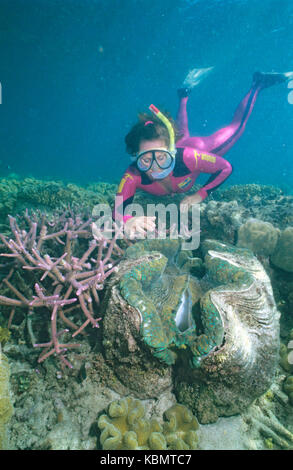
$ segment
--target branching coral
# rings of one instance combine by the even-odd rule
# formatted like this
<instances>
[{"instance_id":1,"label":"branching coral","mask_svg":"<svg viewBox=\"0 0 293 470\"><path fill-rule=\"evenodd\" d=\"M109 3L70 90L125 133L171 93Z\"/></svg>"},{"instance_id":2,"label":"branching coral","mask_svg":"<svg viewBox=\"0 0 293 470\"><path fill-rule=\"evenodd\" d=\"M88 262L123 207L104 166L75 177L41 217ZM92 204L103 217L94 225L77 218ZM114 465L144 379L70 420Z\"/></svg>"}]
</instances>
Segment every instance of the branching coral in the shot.
<instances>
[{"instance_id":1,"label":"branching coral","mask_svg":"<svg viewBox=\"0 0 293 470\"><path fill-rule=\"evenodd\" d=\"M1 266L2 272L6 273L2 283L2 292L4 287L14 294L14 298L0 294L0 304L12 308L9 325L17 307L27 310L28 327L35 347L44 348L39 359L40 363L53 354L57 354L63 364L71 367L70 363L66 358L66 351L80 345L73 342L66 343L62 339L64 334L68 332L67 328L75 330L72 337L78 336L89 323L93 327L99 327L99 320L96 316L100 301L98 291L102 289L106 280L115 269L115 264L124 251L115 243L119 232L111 240L104 238L101 231L99 240L93 239L93 234L91 229L92 219L84 221L81 217L66 213L57 214L55 218L49 220L44 216L26 214L19 222L14 218L10 216L11 238L0 235L3 244L1 257L4 262ZM36 309L45 309L50 316L50 340L43 343L36 341L32 326L32 319ZM43 321L48 322L48 316L44 316ZM65 325L65 329L60 329L60 324ZM73 319L78 315L77 324ZM34 295L30 287L34 286ZM28 292L23 292L26 287ZM83 315L84 319L80 321Z\"/></svg>"},{"instance_id":2,"label":"branching coral","mask_svg":"<svg viewBox=\"0 0 293 470\"><path fill-rule=\"evenodd\" d=\"M252 435L256 436L257 434L265 439L265 443L268 447L269 442L273 446L275 445L282 449L293 449L293 435L282 423L275 414L274 410L270 408L268 401L268 394L265 394L254 402L243 416L244 421L248 426L248 436Z\"/></svg>"}]
</instances>

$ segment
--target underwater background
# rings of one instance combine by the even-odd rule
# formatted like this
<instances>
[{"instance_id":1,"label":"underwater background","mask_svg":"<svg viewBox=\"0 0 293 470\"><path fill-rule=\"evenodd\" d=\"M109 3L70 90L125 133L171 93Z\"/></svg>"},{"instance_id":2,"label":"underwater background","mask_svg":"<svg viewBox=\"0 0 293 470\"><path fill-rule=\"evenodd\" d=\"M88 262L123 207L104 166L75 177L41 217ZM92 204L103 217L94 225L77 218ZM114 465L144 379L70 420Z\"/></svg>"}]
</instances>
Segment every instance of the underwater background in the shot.
<instances>
[{"instance_id":1,"label":"underwater background","mask_svg":"<svg viewBox=\"0 0 293 470\"><path fill-rule=\"evenodd\" d=\"M108 238L105 227L99 233L97 204L112 206L119 182L130 161L123 140L141 111L146 111L151 103L176 117L178 102L177 91L191 76L198 81L188 102L189 129L192 136L210 135L231 122L236 107L249 89L254 71L283 72L293 70L293 0L52 0L0 0L0 450L188 450L234 450L293 449L293 173L292 152L293 80L261 91L243 135L224 158L231 162L234 170L224 184L200 204L200 231L196 225L198 249L186 250L178 239L135 240ZM163 198L137 190L134 201L144 207L161 202ZM185 193L165 197L163 202L179 206ZM197 191L208 175L200 175L190 193Z\"/></svg>"},{"instance_id":2,"label":"underwater background","mask_svg":"<svg viewBox=\"0 0 293 470\"><path fill-rule=\"evenodd\" d=\"M55 179L85 184L101 180L117 184L130 159L125 151L124 137L136 119L137 112L146 110L150 103L170 111L175 118L177 110L177 91L190 69L212 67L212 72L193 90L188 109L191 135L209 135L230 122L235 108L249 88L254 71L285 71L293 69L293 2L288 0L163 0L152 2L139 0L0 0L0 78L2 90L0 137L1 141L0 177L12 173L44 179ZM228 184L247 183L275 184L289 191L293 180L292 150L293 146L292 120L293 106L288 103L289 89L284 85L265 90L259 97L244 134L226 157L232 163L234 171Z\"/></svg>"}]
</instances>

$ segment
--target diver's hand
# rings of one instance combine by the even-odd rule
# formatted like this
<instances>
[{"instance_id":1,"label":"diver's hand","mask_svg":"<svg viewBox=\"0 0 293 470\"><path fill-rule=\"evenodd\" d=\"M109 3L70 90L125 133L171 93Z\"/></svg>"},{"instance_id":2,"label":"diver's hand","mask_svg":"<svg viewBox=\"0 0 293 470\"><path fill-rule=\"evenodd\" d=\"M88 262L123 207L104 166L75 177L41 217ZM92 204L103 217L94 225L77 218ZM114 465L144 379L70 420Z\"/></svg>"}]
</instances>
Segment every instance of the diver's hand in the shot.
<instances>
[{"instance_id":1,"label":"diver's hand","mask_svg":"<svg viewBox=\"0 0 293 470\"><path fill-rule=\"evenodd\" d=\"M187 196L181 201L180 206L180 211L182 212L186 212L190 209L192 205L201 203L203 199L202 198L198 193L196 193L189 196Z\"/></svg>"},{"instance_id":2,"label":"diver's hand","mask_svg":"<svg viewBox=\"0 0 293 470\"><path fill-rule=\"evenodd\" d=\"M155 215L154 217L139 216L137 217L133 217L127 220L127 221L124 226L124 231L126 235L128 238L132 239L139 235L140 237L141 235L145 236L148 231L153 232L156 228L156 219Z\"/></svg>"}]
</instances>

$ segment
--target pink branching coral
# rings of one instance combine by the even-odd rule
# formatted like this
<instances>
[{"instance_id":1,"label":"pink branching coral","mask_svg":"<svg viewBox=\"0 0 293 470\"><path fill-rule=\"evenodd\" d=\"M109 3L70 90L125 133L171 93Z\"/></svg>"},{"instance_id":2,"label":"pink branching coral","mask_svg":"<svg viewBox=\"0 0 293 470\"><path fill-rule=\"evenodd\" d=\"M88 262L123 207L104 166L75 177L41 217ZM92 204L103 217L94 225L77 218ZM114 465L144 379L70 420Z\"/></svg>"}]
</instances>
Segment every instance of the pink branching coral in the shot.
<instances>
[{"instance_id":1,"label":"pink branching coral","mask_svg":"<svg viewBox=\"0 0 293 470\"><path fill-rule=\"evenodd\" d=\"M0 305L12 308L8 322L10 327L16 308L26 309L29 318L37 309L43 308L51 315L43 318L46 323L50 318L50 336L49 341L42 343L34 342L34 347L43 348L37 362L41 362L53 355L57 355L64 365L73 367L66 357L67 350L81 346L75 342L65 343L61 339L69 330L74 330L72 337L84 332L84 328L88 325L98 329L101 318L96 317L100 303L99 291L103 290L105 281L116 268L115 266L123 254L123 250L117 245L118 230L112 239L105 238L102 231L99 237L93 238L92 227L92 220L83 221L81 217L65 214L56 216L50 220L45 216L35 214L29 215L28 211L19 221L10 216L11 239L1 234L2 245L0 256L4 263L0 265L1 271L5 272L5 276L2 280L2 285L13 294L13 298L0 295ZM33 285L35 295L28 296L13 281L16 273L20 274L24 285ZM77 324L71 318L77 318Z\"/></svg>"}]
</instances>

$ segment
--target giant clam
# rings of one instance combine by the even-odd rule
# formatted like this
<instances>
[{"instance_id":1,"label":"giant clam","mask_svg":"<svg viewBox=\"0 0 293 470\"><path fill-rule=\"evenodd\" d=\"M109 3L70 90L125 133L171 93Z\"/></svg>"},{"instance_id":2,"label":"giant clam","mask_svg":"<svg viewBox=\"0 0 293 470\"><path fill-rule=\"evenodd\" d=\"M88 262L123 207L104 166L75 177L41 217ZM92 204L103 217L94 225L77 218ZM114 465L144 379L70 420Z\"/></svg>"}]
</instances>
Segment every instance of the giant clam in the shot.
<instances>
[{"instance_id":1,"label":"giant clam","mask_svg":"<svg viewBox=\"0 0 293 470\"><path fill-rule=\"evenodd\" d=\"M137 243L126 251L126 256L112 280L104 300L104 345L106 357L121 382L138 398L156 397L167 387L173 387L179 401L190 407L202 422L215 421L218 416L238 413L268 389L273 379L277 363L279 344L279 313L276 308L269 278L261 264L249 250L235 247L209 239L201 244L206 274L201 281L190 275L189 268L201 264L189 254L180 250L180 244L177 240L145 241Z\"/></svg>"},{"instance_id":2,"label":"giant clam","mask_svg":"<svg viewBox=\"0 0 293 470\"><path fill-rule=\"evenodd\" d=\"M154 397L167 388L172 386L171 371L170 365L174 364L176 356L174 350L184 348L186 342L193 340L195 333L195 325L191 314L192 306L197 303L200 295L199 281L189 275L189 270L193 267L200 269L201 260L191 258L188 253L180 252L180 245L177 240L151 241L145 240L134 245L126 250L126 258L119 265L118 271L112 278L104 299L103 309L106 313L103 322L103 342L106 359L121 382L138 398Z\"/></svg>"},{"instance_id":3,"label":"giant clam","mask_svg":"<svg viewBox=\"0 0 293 470\"><path fill-rule=\"evenodd\" d=\"M263 394L270 386L273 381L278 361L279 345L279 313L276 307L270 280L261 263L255 258L250 250L236 248L210 239L202 243L202 249L205 254L205 266L211 282L215 286L204 294L201 300L203 314L209 313L208 318L216 315L216 319L222 326L222 332L216 341L213 329L216 320L205 322L203 336L207 336L212 347L205 356L200 356L196 347L201 337L195 338L193 360L200 366L189 371L188 377L178 369L176 390L183 403L192 402L192 408L197 410L197 414L201 422L215 421L219 415L228 416L242 411L257 397Z\"/></svg>"}]
</instances>

